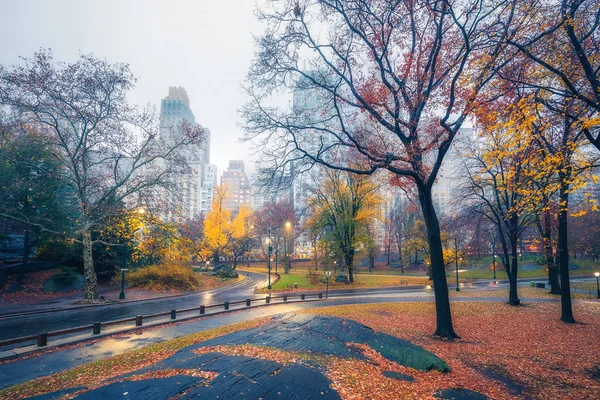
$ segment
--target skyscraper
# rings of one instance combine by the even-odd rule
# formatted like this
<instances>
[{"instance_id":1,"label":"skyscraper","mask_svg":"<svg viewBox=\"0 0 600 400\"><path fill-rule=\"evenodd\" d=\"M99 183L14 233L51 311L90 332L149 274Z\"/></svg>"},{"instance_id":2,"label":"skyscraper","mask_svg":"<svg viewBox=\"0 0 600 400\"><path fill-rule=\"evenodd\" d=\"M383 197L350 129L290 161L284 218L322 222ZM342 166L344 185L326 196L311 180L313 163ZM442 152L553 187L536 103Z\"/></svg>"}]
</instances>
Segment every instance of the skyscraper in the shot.
<instances>
[{"instance_id":1,"label":"skyscraper","mask_svg":"<svg viewBox=\"0 0 600 400\"><path fill-rule=\"evenodd\" d=\"M252 207L251 199L252 199L250 182L245 172L244 162L240 160L230 160L228 170L224 171L221 180L221 184L226 186L227 193L225 201L225 208L235 212L243 205L250 208Z\"/></svg>"},{"instance_id":2,"label":"skyscraper","mask_svg":"<svg viewBox=\"0 0 600 400\"><path fill-rule=\"evenodd\" d=\"M193 218L201 213L202 185L205 167L210 161L209 157L210 147L210 131L205 128L206 136L204 142L197 146L192 147L186 154L188 169L170 174L167 189L163 199L164 205L163 219L170 221L181 221ZM184 122L195 124L195 117L190 107L190 102L186 90L182 87L169 87L169 94L161 102L161 112L160 116L161 126L161 133L168 141L181 126Z\"/></svg>"}]
</instances>

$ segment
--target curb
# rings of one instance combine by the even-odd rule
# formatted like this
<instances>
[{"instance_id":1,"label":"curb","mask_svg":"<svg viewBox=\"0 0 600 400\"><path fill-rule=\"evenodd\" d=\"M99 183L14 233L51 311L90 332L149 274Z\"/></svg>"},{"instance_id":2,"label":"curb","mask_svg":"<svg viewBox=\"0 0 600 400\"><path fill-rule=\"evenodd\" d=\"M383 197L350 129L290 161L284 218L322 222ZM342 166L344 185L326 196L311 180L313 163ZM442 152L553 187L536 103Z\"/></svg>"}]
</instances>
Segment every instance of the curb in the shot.
<instances>
[{"instance_id":1,"label":"curb","mask_svg":"<svg viewBox=\"0 0 600 400\"><path fill-rule=\"evenodd\" d=\"M33 345L6 351L0 352L0 362L14 360L26 356L42 352L46 352L81 343L104 339L111 336L124 334L136 331L151 329L174 323L186 322L224 314L283 304L305 303L326 301L326 299L314 299L310 300L293 300L284 302L260 304L237 309L227 310L223 310L208 314L204 314L187 317L166 322L160 322L152 323L138 327L128 328L114 332L108 333L102 333L85 337L76 338L69 340L68 338L55 341L60 343L40 347Z\"/></svg>"}]
</instances>

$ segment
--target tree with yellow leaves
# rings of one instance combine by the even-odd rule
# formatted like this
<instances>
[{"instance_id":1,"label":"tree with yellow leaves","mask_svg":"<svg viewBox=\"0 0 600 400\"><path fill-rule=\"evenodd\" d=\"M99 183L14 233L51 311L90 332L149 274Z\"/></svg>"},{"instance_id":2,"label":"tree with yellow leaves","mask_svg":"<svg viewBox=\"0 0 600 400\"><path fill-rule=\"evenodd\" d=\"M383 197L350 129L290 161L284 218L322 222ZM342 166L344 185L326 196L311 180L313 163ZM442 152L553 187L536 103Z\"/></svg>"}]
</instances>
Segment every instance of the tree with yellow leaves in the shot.
<instances>
[{"instance_id":1,"label":"tree with yellow leaves","mask_svg":"<svg viewBox=\"0 0 600 400\"><path fill-rule=\"evenodd\" d=\"M214 198L211 209L206 215L204 222L204 239L203 246L212 257L214 261L215 266L220 263L220 258L225 255L228 248L232 240L231 211L225 208L225 201L227 194L227 187L222 185L216 188L214 194Z\"/></svg>"},{"instance_id":2,"label":"tree with yellow leaves","mask_svg":"<svg viewBox=\"0 0 600 400\"><path fill-rule=\"evenodd\" d=\"M532 189L528 177L538 172L539 164L532 162L536 157L537 147L531 132L531 115L524 112L517 92L511 92L512 96L505 95L502 104L496 102L481 106L477 111L479 138L465 150L466 181L463 185L468 201L470 211L474 214L483 216L493 224L497 230L502 250L501 257L509 282L509 295L508 304L513 305L520 305L517 289L518 263L518 246L519 240L526 226L532 222L534 216L530 206L537 194Z\"/></svg>"},{"instance_id":3,"label":"tree with yellow leaves","mask_svg":"<svg viewBox=\"0 0 600 400\"><path fill-rule=\"evenodd\" d=\"M382 200L377 193L377 186L367 177L344 171L327 170L323 180L311 189L312 194L308 203L312 206L313 212L308 221L309 230L318 233L322 233L322 237L330 243L335 252L341 256L347 268L350 282L354 282L354 260L357 247L369 237L369 227L372 221L381 217L381 211L380 207Z\"/></svg>"},{"instance_id":4,"label":"tree with yellow leaves","mask_svg":"<svg viewBox=\"0 0 600 400\"><path fill-rule=\"evenodd\" d=\"M231 227L230 231L231 237L231 254L233 262L232 268L235 269L239 260L246 254L251 251L253 245L254 239L252 235L252 210L245 206L241 206L231 222Z\"/></svg>"}]
</instances>

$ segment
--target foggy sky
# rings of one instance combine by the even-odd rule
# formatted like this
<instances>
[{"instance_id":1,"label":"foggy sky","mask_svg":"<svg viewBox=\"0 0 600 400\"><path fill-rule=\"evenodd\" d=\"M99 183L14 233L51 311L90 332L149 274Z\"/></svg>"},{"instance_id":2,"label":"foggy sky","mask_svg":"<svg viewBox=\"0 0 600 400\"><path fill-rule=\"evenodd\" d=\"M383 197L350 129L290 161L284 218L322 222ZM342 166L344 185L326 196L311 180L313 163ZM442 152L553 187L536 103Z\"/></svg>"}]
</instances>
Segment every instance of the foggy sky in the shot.
<instances>
[{"instance_id":1,"label":"foggy sky","mask_svg":"<svg viewBox=\"0 0 600 400\"><path fill-rule=\"evenodd\" d=\"M75 61L79 53L92 53L111 62L127 62L138 79L136 87L129 95L130 102L137 105L153 104L159 109L161 99L168 95L168 86L182 86L186 88L197 122L211 130L211 160L222 172L230 159L242 159L249 163L248 145L239 143L241 131L237 124L241 122L237 111L247 99L240 89L253 57L254 49L252 34L260 34L261 26L254 16L255 0L31 0L0 0L0 64L9 65L19 62L19 56L30 57L38 48L52 48L56 60L70 62Z\"/></svg>"}]
</instances>

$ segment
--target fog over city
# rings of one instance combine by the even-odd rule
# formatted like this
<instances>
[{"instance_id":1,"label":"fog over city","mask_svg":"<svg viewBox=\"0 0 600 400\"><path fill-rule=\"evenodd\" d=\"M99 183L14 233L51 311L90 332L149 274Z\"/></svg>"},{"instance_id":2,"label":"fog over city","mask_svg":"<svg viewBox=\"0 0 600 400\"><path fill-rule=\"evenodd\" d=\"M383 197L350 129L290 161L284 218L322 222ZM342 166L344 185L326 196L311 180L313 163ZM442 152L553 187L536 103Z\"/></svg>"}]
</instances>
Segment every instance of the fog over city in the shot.
<instances>
[{"instance_id":1,"label":"fog over city","mask_svg":"<svg viewBox=\"0 0 600 400\"><path fill-rule=\"evenodd\" d=\"M57 61L74 62L80 53L91 53L110 62L127 62L138 80L135 89L129 93L132 104L144 105L150 103L160 110L160 100L168 95L168 86L183 86L186 90L197 122L211 130L211 163L216 164L220 171L226 170L229 159L242 159L247 161L247 167L252 168L247 146L238 142L242 132L238 126L241 122L237 110L247 101L241 86L248 71L254 52L253 34L260 33L260 24L254 16L255 0L185 1L136 0L128 1L113 0L99 1L60 0L56 1L34 0L2 1L0 32L0 64L7 65L19 63L19 56L28 57L40 48L51 48Z\"/></svg>"}]
</instances>

